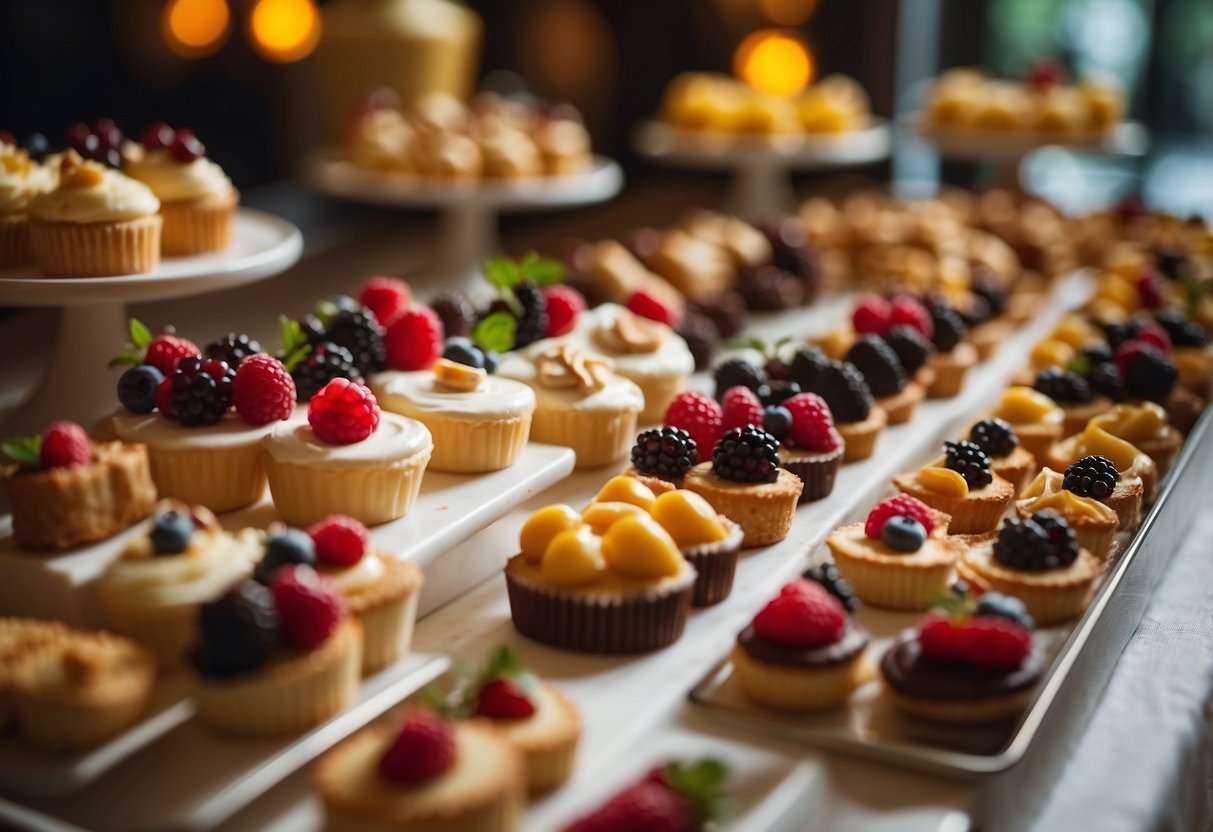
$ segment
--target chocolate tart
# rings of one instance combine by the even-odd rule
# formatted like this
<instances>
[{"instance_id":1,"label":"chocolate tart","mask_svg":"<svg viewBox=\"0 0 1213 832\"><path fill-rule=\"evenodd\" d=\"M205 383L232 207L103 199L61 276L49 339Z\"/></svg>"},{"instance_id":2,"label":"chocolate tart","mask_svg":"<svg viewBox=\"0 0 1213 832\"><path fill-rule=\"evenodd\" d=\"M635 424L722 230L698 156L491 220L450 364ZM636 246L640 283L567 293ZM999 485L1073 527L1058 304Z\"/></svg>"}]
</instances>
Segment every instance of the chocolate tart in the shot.
<instances>
[{"instance_id":1,"label":"chocolate tart","mask_svg":"<svg viewBox=\"0 0 1213 832\"><path fill-rule=\"evenodd\" d=\"M738 635L732 654L733 667L739 685L746 696L764 706L791 711L821 710L841 705L853 690L873 677L874 669L867 658L868 634L848 618L841 638L835 643L804 649L782 646L757 635L750 624Z\"/></svg>"}]
</instances>

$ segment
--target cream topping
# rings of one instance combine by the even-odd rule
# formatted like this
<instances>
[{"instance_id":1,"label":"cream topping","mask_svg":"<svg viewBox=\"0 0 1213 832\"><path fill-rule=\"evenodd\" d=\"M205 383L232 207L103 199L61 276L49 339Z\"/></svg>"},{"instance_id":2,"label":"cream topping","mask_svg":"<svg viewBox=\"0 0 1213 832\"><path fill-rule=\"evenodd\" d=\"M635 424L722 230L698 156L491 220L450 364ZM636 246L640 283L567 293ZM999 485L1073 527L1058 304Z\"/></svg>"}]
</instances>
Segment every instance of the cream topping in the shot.
<instances>
[{"instance_id":1,"label":"cream topping","mask_svg":"<svg viewBox=\"0 0 1213 832\"><path fill-rule=\"evenodd\" d=\"M642 391L633 381L612 375L601 388L585 395L575 386L555 388L541 384L534 359L543 351L529 347L522 353L510 353L503 357L497 375L504 378L511 378L526 383L533 389L539 407L560 410L591 411L612 410L644 410L644 397ZM550 347L552 342L532 344Z\"/></svg>"},{"instance_id":2,"label":"cream topping","mask_svg":"<svg viewBox=\"0 0 1213 832\"><path fill-rule=\"evenodd\" d=\"M182 163L173 158L167 150L161 149L137 155L127 161L126 170L129 176L147 185L159 199L166 202L181 201L228 194L234 189L230 180L218 164L205 157L200 157L188 163Z\"/></svg>"},{"instance_id":3,"label":"cream topping","mask_svg":"<svg viewBox=\"0 0 1213 832\"><path fill-rule=\"evenodd\" d=\"M323 573L331 579L340 591L345 595L355 594L364 591L381 580L386 571L383 563L379 555L373 552L368 552L358 563L344 569L331 570L326 568Z\"/></svg>"},{"instance_id":4,"label":"cream topping","mask_svg":"<svg viewBox=\"0 0 1213 832\"><path fill-rule=\"evenodd\" d=\"M156 413L141 415L121 410L113 418L113 426L119 438L125 441L140 442L156 448L169 449L198 448L228 448L260 443L272 433L277 423L262 426L252 425L233 413L226 414L218 423L208 426L184 427L179 422L162 417Z\"/></svg>"},{"instance_id":5,"label":"cream topping","mask_svg":"<svg viewBox=\"0 0 1213 832\"><path fill-rule=\"evenodd\" d=\"M694 370L694 358L684 340L675 336L667 326L648 321L665 333L657 348L651 352L633 352L612 348L613 335L618 317L633 315L626 308L616 304L604 304L581 315L575 330L563 338L583 349L611 358L619 375L639 378L672 375L690 375Z\"/></svg>"},{"instance_id":6,"label":"cream topping","mask_svg":"<svg viewBox=\"0 0 1213 832\"><path fill-rule=\"evenodd\" d=\"M119 559L112 563L100 580L100 592L119 603L149 607L162 607L201 603L218 596L228 587L250 574L254 564L263 552L263 533L253 529L245 529L233 535L225 532L196 532L186 551L180 554L157 556L145 544L146 538L138 538L130 544Z\"/></svg>"},{"instance_id":7,"label":"cream topping","mask_svg":"<svg viewBox=\"0 0 1213 832\"><path fill-rule=\"evenodd\" d=\"M40 172L40 167L31 162L25 150L0 142L0 215L13 215L26 213L31 202L48 188L46 179Z\"/></svg>"},{"instance_id":8,"label":"cream topping","mask_svg":"<svg viewBox=\"0 0 1213 832\"><path fill-rule=\"evenodd\" d=\"M70 222L80 224L127 221L155 214L159 210L160 202L148 186L119 172L91 162L83 162L79 167L91 170L91 175L85 179L70 178L65 170L61 172L59 185L54 191L40 195L29 206L29 214L36 219L52 222Z\"/></svg>"},{"instance_id":9,"label":"cream topping","mask_svg":"<svg viewBox=\"0 0 1213 832\"><path fill-rule=\"evenodd\" d=\"M433 372L427 370L412 372L387 371L377 374L370 381L370 385L381 407L402 414L419 418L432 414L464 419L511 418L533 412L536 406L536 394L526 383L490 375L484 378L478 388L472 391L460 391L438 383Z\"/></svg>"},{"instance_id":10,"label":"cream topping","mask_svg":"<svg viewBox=\"0 0 1213 832\"><path fill-rule=\"evenodd\" d=\"M330 445L316 437L307 421L296 419L276 424L266 445L266 450L275 461L287 463L331 467L394 467L402 465L410 458L432 447L432 439L428 429L421 422L385 411L381 416L378 428L367 439L346 445Z\"/></svg>"}]
</instances>

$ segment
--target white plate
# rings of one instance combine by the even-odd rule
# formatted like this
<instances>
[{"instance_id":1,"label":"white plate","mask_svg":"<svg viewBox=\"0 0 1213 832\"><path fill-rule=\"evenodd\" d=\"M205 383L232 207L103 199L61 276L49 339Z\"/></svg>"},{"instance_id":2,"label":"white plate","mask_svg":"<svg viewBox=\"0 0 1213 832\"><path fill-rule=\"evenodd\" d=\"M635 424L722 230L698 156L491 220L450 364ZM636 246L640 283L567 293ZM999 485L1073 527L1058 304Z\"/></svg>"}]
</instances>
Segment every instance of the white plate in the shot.
<instances>
[{"instance_id":1,"label":"white plate","mask_svg":"<svg viewBox=\"0 0 1213 832\"><path fill-rule=\"evenodd\" d=\"M1144 154L1150 142L1147 128L1139 122L1126 121L1119 124L1110 133L1072 136L1052 135L1030 131L1004 132L942 127L923 125L920 114L910 114L899 122L915 135L930 144L944 157L964 161L1015 161L1036 150L1046 147L1059 147L1108 155L1137 156Z\"/></svg>"},{"instance_id":2,"label":"white plate","mask_svg":"<svg viewBox=\"0 0 1213 832\"><path fill-rule=\"evenodd\" d=\"M688 131L657 120L643 122L636 130L634 143L638 151L652 160L675 166L727 170L757 165L795 169L811 169L865 164L880 161L888 157L891 146L891 132L887 120L872 117L868 126L858 130L835 134L794 134L765 137Z\"/></svg>"}]
</instances>

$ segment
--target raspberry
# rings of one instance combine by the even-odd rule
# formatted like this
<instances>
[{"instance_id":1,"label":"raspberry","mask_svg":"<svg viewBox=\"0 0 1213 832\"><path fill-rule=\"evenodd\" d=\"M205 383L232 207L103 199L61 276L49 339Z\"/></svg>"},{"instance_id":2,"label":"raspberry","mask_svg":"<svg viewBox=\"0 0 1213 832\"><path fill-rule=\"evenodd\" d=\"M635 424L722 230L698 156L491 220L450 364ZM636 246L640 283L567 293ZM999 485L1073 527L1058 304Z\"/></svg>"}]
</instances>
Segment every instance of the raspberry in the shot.
<instances>
[{"instance_id":1,"label":"raspberry","mask_svg":"<svg viewBox=\"0 0 1213 832\"><path fill-rule=\"evenodd\" d=\"M60 421L51 424L43 432L39 452L39 464L42 469L71 468L89 464L93 458L88 436L79 424L67 421Z\"/></svg>"},{"instance_id":2,"label":"raspberry","mask_svg":"<svg viewBox=\"0 0 1213 832\"><path fill-rule=\"evenodd\" d=\"M358 296L359 303L370 310L379 324L386 326L402 311L411 304L411 292L406 282L398 278L377 275L369 278L364 284Z\"/></svg>"},{"instance_id":3,"label":"raspberry","mask_svg":"<svg viewBox=\"0 0 1213 832\"><path fill-rule=\"evenodd\" d=\"M367 387L344 379L335 379L329 383L313 397L308 408L308 421L317 437L326 443L338 445L352 444L366 439L377 429L380 419L380 410L374 396Z\"/></svg>"},{"instance_id":4,"label":"raspberry","mask_svg":"<svg viewBox=\"0 0 1213 832\"><path fill-rule=\"evenodd\" d=\"M868 294L861 297L858 301L852 315L852 325L856 332L862 334L883 334L892 324L892 309L888 301L878 295Z\"/></svg>"},{"instance_id":5,"label":"raspberry","mask_svg":"<svg viewBox=\"0 0 1213 832\"><path fill-rule=\"evenodd\" d=\"M515 683L505 678L495 678L486 683L479 691L475 709L475 715L498 719L514 719L530 717L535 713L535 705Z\"/></svg>"},{"instance_id":6,"label":"raspberry","mask_svg":"<svg viewBox=\"0 0 1213 832\"><path fill-rule=\"evenodd\" d=\"M936 661L945 662L963 661L966 656L966 647L961 631L961 626L942 616L933 613L926 615L919 625L918 632L919 645L923 656Z\"/></svg>"},{"instance_id":7,"label":"raspberry","mask_svg":"<svg viewBox=\"0 0 1213 832\"><path fill-rule=\"evenodd\" d=\"M813 393L801 393L784 401L783 405L792 415L792 425L788 438L788 444L795 448L826 453L836 450L841 444L841 438L834 426L833 416L824 399Z\"/></svg>"},{"instance_id":8,"label":"raspberry","mask_svg":"<svg viewBox=\"0 0 1213 832\"><path fill-rule=\"evenodd\" d=\"M820 585L803 579L796 579L782 588L779 595L770 601L755 617L752 625L756 634L764 639L789 648L807 649L835 642L841 636L846 623L846 612L842 604Z\"/></svg>"},{"instance_id":9,"label":"raspberry","mask_svg":"<svg viewBox=\"0 0 1213 832\"><path fill-rule=\"evenodd\" d=\"M176 370L181 359L202 354L197 346L187 339L168 334L161 334L155 336L149 344L144 356L143 363L155 366L164 376L169 376Z\"/></svg>"},{"instance_id":10,"label":"raspberry","mask_svg":"<svg viewBox=\"0 0 1213 832\"><path fill-rule=\"evenodd\" d=\"M385 339L387 366L391 369L408 371L426 369L432 366L441 355L444 333L441 321L433 310L423 305L416 305L403 310L388 326Z\"/></svg>"},{"instance_id":11,"label":"raspberry","mask_svg":"<svg viewBox=\"0 0 1213 832\"><path fill-rule=\"evenodd\" d=\"M1115 363L1123 376L1127 371L1129 365L1136 355L1147 350L1158 351L1154 345L1133 338L1122 343L1115 349L1114 358Z\"/></svg>"},{"instance_id":12,"label":"raspberry","mask_svg":"<svg viewBox=\"0 0 1213 832\"><path fill-rule=\"evenodd\" d=\"M679 427L686 431L695 442L701 460L710 458L716 443L724 431L722 409L716 401L700 393L692 391L682 391L675 399L667 410L663 424L667 426Z\"/></svg>"},{"instance_id":13,"label":"raspberry","mask_svg":"<svg viewBox=\"0 0 1213 832\"><path fill-rule=\"evenodd\" d=\"M260 425L289 418L293 412L296 402L296 388L293 378L280 361L264 353L260 353L241 360L232 384L233 403L238 414L251 424Z\"/></svg>"},{"instance_id":14,"label":"raspberry","mask_svg":"<svg viewBox=\"0 0 1213 832\"><path fill-rule=\"evenodd\" d=\"M1068 73L1064 65L1054 58L1046 58L1037 61L1030 69L1027 80L1030 85L1038 89L1042 89L1066 83L1068 79Z\"/></svg>"},{"instance_id":15,"label":"raspberry","mask_svg":"<svg viewBox=\"0 0 1213 832\"><path fill-rule=\"evenodd\" d=\"M1151 322L1143 325L1135 339L1152 345L1164 353L1170 353L1172 350L1172 341L1167 331L1161 325Z\"/></svg>"},{"instance_id":16,"label":"raspberry","mask_svg":"<svg viewBox=\"0 0 1213 832\"><path fill-rule=\"evenodd\" d=\"M643 290L637 290L630 295L626 302L627 308L635 314L648 319L662 323L673 328L677 326L679 317L678 311L664 304L652 295Z\"/></svg>"},{"instance_id":17,"label":"raspberry","mask_svg":"<svg viewBox=\"0 0 1213 832\"><path fill-rule=\"evenodd\" d=\"M902 494L882 500L870 511L865 523L865 534L869 539L881 540L884 525L891 516L905 516L917 520L930 535L935 529L930 508L925 504L915 498Z\"/></svg>"},{"instance_id":18,"label":"raspberry","mask_svg":"<svg viewBox=\"0 0 1213 832\"><path fill-rule=\"evenodd\" d=\"M977 616L969 620L968 625L963 631L962 641L966 660L973 665L992 672L1006 672L1019 667L1031 652L1031 637L1029 632L1019 624L1006 618L991 616Z\"/></svg>"},{"instance_id":19,"label":"raspberry","mask_svg":"<svg viewBox=\"0 0 1213 832\"><path fill-rule=\"evenodd\" d=\"M931 314L919 301L909 295L902 295L893 300L891 306L891 326L906 325L915 329L928 341L933 340L935 328Z\"/></svg>"},{"instance_id":20,"label":"raspberry","mask_svg":"<svg viewBox=\"0 0 1213 832\"><path fill-rule=\"evenodd\" d=\"M177 418L172 413L173 383L170 376L165 378L156 386L155 397L155 407L163 417L171 419Z\"/></svg>"},{"instance_id":21,"label":"raspberry","mask_svg":"<svg viewBox=\"0 0 1213 832\"><path fill-rule=\"evenodd\" d=\"M456 746L453 728L450 722L441 716L428 711L417 709L407 713L397 735L378 762L378 773L386 780L393 783L410 784L429 780L442 774L454 764L456 756Z\"/></svg>"},{"instance_id":22,"label":"raspberry","mask_svg":"<svg viewBox=\"0 0 1213 832\"><path fill-rule=\"evenodd\" d=\"M1158 276L1154 271L1146 269L1141 272L1136 281L1136 287L1143 306L1148 309L1159 309L1163 304L1164 300Z\"/></svg>"},{"instance_id":23,"label":"raspberry","mask_svg":"<svg viewBox=\"0 0 1213 832\"><path fill-rule=\"evenodd\" d=\"M756 394L748 388L739 386L726 391L721 405L723 413L722 420L723 429L727 430L753 425L762 427L764 419L764 413L763 406Z\"/></svg>"},{"instance_id":24,"label":"raspberry","mask_svg":"<svg viewBox=\"0 0 1213 832\"><path fill-rule=\"evenodd\" d=\"M582 294L572 287L557 284L541 290L547 305L548 322L545 337L553 337L566 334L573 329L581 313L587 309L587 304Z\"/></svg>"},{"instance_id":25,"label":"raspberry","mask_svg":"<svg viewBox=\"0 0 1213 832\"><path fill-rule=\"evenodd\" d=\"M331 515L312 525L307 531L314 543L317 562L322 564L337 567L347 567L355 565L362 560L370 546L369 533L363 524L356 519L343 515Z\"/></svg>"},{"instance_id":26,"label":"raspberry","mask_svg":"<svg viewBox=\"0 0 1213 832\"><path fill-rule=\"evenodd\" d=\"M335 632L346 611L344 599L331 580L305 565L286 565L275 571L269 585L281 619L282 634L287 645L299 649L308 650L319 646Z\"/></svg>"},{"instance_id":27,"label":"raspberry","mask_svg":"<svg viewBox=\"0 0 1213 832\"><path fill-rule=\"evenodd\" d=\"M680 832L691 829L706 828L695 817L687 800L667 784L653 779L647 779L620 792L592 813L566 826L562 832L660 832Z\"/></svg>"}]
</instances>

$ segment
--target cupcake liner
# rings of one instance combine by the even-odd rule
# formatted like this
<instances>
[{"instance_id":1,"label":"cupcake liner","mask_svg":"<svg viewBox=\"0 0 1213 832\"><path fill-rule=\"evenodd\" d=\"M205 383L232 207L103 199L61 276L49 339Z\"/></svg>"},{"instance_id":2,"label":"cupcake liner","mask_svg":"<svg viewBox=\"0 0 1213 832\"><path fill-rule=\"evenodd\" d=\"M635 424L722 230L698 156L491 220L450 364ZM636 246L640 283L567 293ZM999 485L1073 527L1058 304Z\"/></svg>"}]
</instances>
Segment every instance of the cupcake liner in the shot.
<instances>
[{"instance_id":1,"label":"cupcake liner","mask_svg":"<svg viewBox=\"0 0 1213 832\"><path fill-rule=\"evenodd\" d=\"M949 398L958 394L962 388L968 372L977 360L976 350L970 344L962 343L950 353L935 353L929 361L929 365L935 372L935 378L927 388L927 398Z\"/></svg>"},{"instance_id":2,"label":"cupcake liner","mask_svg":"<svg viewBox=\"0 0 1213 832\"><path fill-rule=\"evenodd\" d=\"M0 216L0 267L22 266L34 262L34 254L29 229L29 223L26 214Z\"/></svg>"},{"instance_id":3,"label":"cupcake liner","mask_svg":"<svg viewBox=\"0 0 1213 832\"><path fill-rule=\"evenodd\" d=\"M693 607L711 606L724 600L730 593L733 585L737 561L744 535L743 529L725 516L724 521L729 531L728 536L722 541L682 549L683 556L695 569L697 573L692 600Z\"/></svg>"},{"instance_id":4,"label":"cupcake liner","mask_svg":"<svg viewBox=\"0 0 1213 832\"><path fill-rule=\"evenodd\" d=\"M837 707L843 704L854 689L873 676L873 668L864 650L847 662L813 667L800 667L773 665L753 659L741 646L733 646L732 665L737 682L746 696L765 706L790 711L813 711Z\"/></svg>"},{"instance_id":5,"label":"cupcake liner","mask_svg":"<svg viewBox=\"0 0 1213 832\"><path fill-rule=\"evenodd\" d=\"M884 411L879 405L875 405L867 418L860 422L844 423L837 423L836 427L844 442L843 462L849 463L868 459L874 454L877 442L887 423L887 417Z\"/></svg>"},{"instance_id":6,"label":"cupcake liner","mask_svg":"<svg viewBox=\"0 0 1213 832\"><path fill-rule=\"evenodd\" d=\"M532 441L569 447L576 451L576 469L600 467L627 458L635 439L638 414L636 410L611 410L595 411L573 410L551 410L540 407L534 414L530 437Z\"/></svg>"},{"instance_id":7,"label":"cupcake liner","mask_svg":"<svg viewBox=\"0 0 1213 832\"><path fill-rule=\"evenodd\" d=\"M242 445L213 448L170 448L153 445L148 446L151 474L160 498L174 498L191 505L202 505L219 514L248 506L258 501L265 490L266 476L260 440Z\"/></svg>"},{"instance_id":8,"label":"cupcake liner","mask_svg":"<svg viewBox=\"0 0 1213 832\"><path fill-rule=\"evenodd\" d=\"M355 614L362 626L364 635L361 669L362 676L367 676L396 662L407 654L411 644L420 592L419 588L399 598Z\"/></svg>"},{"instance_id":9,"label":"cupcake liner","mask_svg":"<svg viewBox=\"0 0 1213 832\"><path fill-rule=\"evenodd\" d=\"M274 460L268 453L264 457L270 490L277 513L290 525L305 527L331 514L346 514L369 526L382 524L405 516L415 501L432 451L428 447L406 460L403 465L388 467L321 467L301 465Z\"/></svg>"},{"instance_id":10,"label":"cupcake liner","mask_svg":"<svg viewBox=\"0 0 1213 832\"><path fill-rule=\"evenodd\" d=\"M886 412L888 425L897 425L906 423L911 419L917 407L925 397L926 391L923 386L914 381L910 381L900 393L877 400L877 404Z\"/></svg>"},{"instance_id":11,"label":"cupcake liner","mask_svg":"<svg viewBox=\"0 0 1213 832\"><path fill-rule=\"evenodd\" d=\"M151 682L142 697L133 697L101 707L78 707L46 700L22 693L15 694L13 698L14 715L24 738L31 744L44 750L60 752L77 751L95 746L117 735L138 721L146 707Z\"/></svg>"},{"instance_id":12,"label":"cupcake liner","mask_svg":"<svg viewBox=\"0 0 1213 832\"><path fill-rule=\"evenodd\" d=\"M927 609L929 596L935 592L945 591L949 584L953 567L951 561L933 565L872 562L851 557L846 552L830 547L838 569L849 582L856 597L874 607L893 610L918 611Z\"/></svg>"},{"instance_id":13,"label":"cupcake liner","mask_svg":"<svg viewBox=\"0 0 1213 832\"><path fill-rule=\"evenodd\" d=\"M428 466L430 470L452 473L482 473L500 470L510 466L516 461L529 436L532 422L530 414L509 419L495 419L477 420L446 418L433 414L418 416L430 431L435 446Z\"/></svg>"},{"instance_id":14,"label":"cupcake liner","mask_svg":"<svg viewBox=\"0 0 1213 832\"><path fill-rule=\"evenodd\" d=\"M682 388L685 377L680 374L652 375L638 376L617 368L617 374L634 382L642 389L645 405L639 417L640 424L660 424L665 413Z\"/></svg>"},{"instance_id":15,"label":"cupcake liner","mask_svg":"<svg viewBox=\"0 0 1213 832\"><path fill-rule=\"evenodd\" d=\"M194 255L226 249L230 243L233 219L239 200L239 193L233 189L230 193L219 196L210 196L197 199L161 202L160 214L163 218L163 228L161 236L161 253L167 257Z\"/></svg>"},{"instance_id":16,"label":"cupcake liner","mask_svg":"<svg viewBox=\"0 0 1213 832\"><path fill-rule=\"evenodd\" d=\"M957 563L957 573L962 579L976 584L984 590L1017 597L1021 600L1038 626L1049 626L1072 620L1080 616L1089 602L1093 592L1094 582L1071 587L1047 586L1033 586L1020 582L1007 581L975 569L963 559Z\"/></svg>"},{"instance_id":17,"label":"cupcake liner","mask_svg":"<svg viewBox=\"0 0 1213 832\"><path fill-rule=\"evenodd\" d=\"M83 224L29 220L29 230L36 261L40 270L48 277L93 277L132 274L153 271L159 264L162 219L158 214L126 221Z\"/></svg>"},{"instance_id":18,"label":"cupcake liner","mask_svg":"<svg viewBox=\"0 0 1213 832\"><path fill-rule=\"evenodd\" d=\"M780 465L801 479L803 486L798 502L803 503L823 499L832 493L838 471L841 466L844 454L844 447L840 446L834 453L827 456L819 454L808 456L798 456L798 451L781 448L780 455Z\"/></svg>"},{"instance_id":19,"label":"cupcake liner","mask_svg":"<svg viewBox=\"0 0 1213 832\"><path fill-rule=\"evenodd\" d=\"M162 670L171 671L180 667L185 659L186 652L194 642L198 608L198 604L183 604L170 607L147 608L141 609L115 603L102 594L101 600L107 627L119 634L135 640L153 652Z\"/></svg>"},{"instance_id":20,"label":"cupcake liner","mask_svg":"<svg viewBox=\"0 0 1213 832\"><path fill-rule=\"evenodd\" d=\"M784 487L772 489L768 486L757 486L753 489L718 487L705 477L688 475L684 487L703 496L716 511L740 525L745 534L742 547L750 548L768 545L784 539L789 533L803 486L799 479L789 471L782 470L776 484L782 483ZM710 470L711 463L700 463Z\"/></svg>"}]
</instances>

